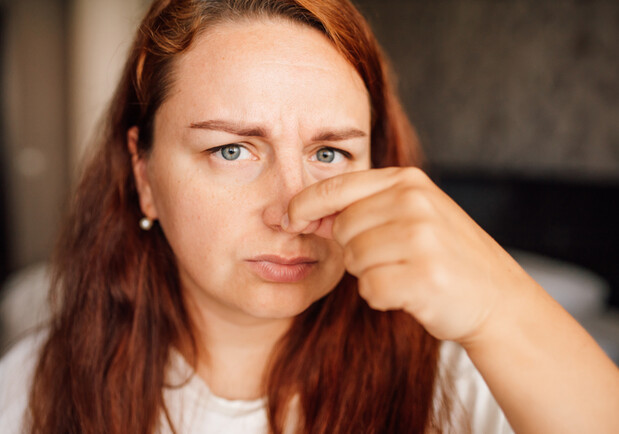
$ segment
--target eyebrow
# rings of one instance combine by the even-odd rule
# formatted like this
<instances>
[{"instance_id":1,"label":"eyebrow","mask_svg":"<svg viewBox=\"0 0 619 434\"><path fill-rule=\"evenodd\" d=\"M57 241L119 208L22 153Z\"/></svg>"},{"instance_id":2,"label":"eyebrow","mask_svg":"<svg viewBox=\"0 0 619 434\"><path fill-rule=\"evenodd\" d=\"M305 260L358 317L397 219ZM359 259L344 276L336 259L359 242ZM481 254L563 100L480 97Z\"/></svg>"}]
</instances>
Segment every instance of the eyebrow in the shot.
<instances>
[{"instance_id":1,"label":"eyebrow","mask_svg":"<svg viewBox=\"0 0 619 434\"><path fill-rule=\"evenodd\" d=\"M355 138L366 137L367 135L364 131L354 128L345 128L347 129L335 130L325 130L316 134L312 139L312 141L317 142L324 141L328 142L341 141L347 140Z\"/></svg>"},{"instance_id":2,"label":"eyebrow","mask_svg":"<svg viewBox=\"0 0 619 434\"><path fill-rule=\"evenodd\" d=\"M217 131L221 131L240 136L266 138L269 134L268 129L258 125L243 125L235 122L224 120L205 120L207 121L193 122L188 126L193 129L203 129ZM315 134L312 138L312 142L329 142L342 141L357 138L366 137L368 133L356 128L344 128L342 129L325 129Z\"/></svg>"},{"instance_id":3,"label":"eyebrow","mask_svg":"<svg viewBox=\"0 0 619 434\"><path fill-rule=\"evenodd\" d=\"M258 137L264 138L268 136L268 133L266 129L260 126L244 126L237 123L224 120L208 120L199 122L191 123L189 127L193 129L204 129L218 131L222 131L239 136Z\"/></svg>"}]
</instances>

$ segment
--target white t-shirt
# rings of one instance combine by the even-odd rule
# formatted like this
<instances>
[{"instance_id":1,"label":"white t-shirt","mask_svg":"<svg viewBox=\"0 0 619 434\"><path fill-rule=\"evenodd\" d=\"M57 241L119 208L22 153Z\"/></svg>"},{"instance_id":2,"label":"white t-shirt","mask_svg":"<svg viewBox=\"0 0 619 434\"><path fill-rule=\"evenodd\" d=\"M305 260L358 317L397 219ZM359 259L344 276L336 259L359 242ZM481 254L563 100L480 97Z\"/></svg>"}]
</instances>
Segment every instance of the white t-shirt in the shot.
<instances>
[{"instance_id":1,"label":"white t-shirt","mask_svg":"<svg viewBox=\"0 0 619 434\"><path fill-rule=\"evenodd\" d=\"M164 389L164 397L172 421L179 434L217 433L234 434L262 434L269 431L265 406L266 398L250 401L225 399L213 395L204 381L198 375L192 375L192 369L178 353L173 352L167 379L169 384L183 384L179 387ZM448 372L453 382L457 400L460 404L470 422L473 433L487 434L496 433L504 434L513 432L482 378L462 348L456 344L449 342L442 342L440 353L440 367ZM0 362L0 431L4 434L20 433L22 422L28 399L32 373L38 358L37 354L45 334L31 335L18 343ZM171 432L162 414L159 432L166 433Z\"/></svg>"}]
</instances>

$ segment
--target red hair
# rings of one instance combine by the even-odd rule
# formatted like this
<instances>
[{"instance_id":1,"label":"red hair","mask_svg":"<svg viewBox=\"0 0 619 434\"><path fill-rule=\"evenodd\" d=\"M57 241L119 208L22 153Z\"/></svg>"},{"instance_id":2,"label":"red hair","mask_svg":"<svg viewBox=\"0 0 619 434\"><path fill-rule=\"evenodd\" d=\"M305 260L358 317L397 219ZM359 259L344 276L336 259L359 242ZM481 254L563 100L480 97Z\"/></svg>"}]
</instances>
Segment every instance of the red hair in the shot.
<instances>
[{"instance_id":1,"label":"red hair","mask_svg":"<svg viewBox=\"0 0 619 434\"><path fill-rule=\"evenodd\" d=\"M154 116L174 83L173 64L199 34L222 20L279 17L313 27L324 33L360 74L370 95L372 112L372 166L418 165L420 156L418 142L392 88L386 63L368 24L348 0L156 0L141 24L109 111L99 145L83 174L54 261L53 293L56 306L47 341L42 349L30 396L30 430L34 433L82 432L87 433L154 432L166 407L163 397L164 378L170 347L176 346L196 351L196 332L186 309L171 248L157 225L149 232L140 231L137 223L141 216L126 140L127 130L136 125L141 132L137 152L148 153L152 143ZM373 310L359 297L355 278L346 274L335 289L296 318L291 328L275 348L265 378L270 428L275 433L282 433L290 401L298 395L301 433L420 432L436 427L433 406L439 344L411 316L403 312L380 312Z\"/></svg>"}]
</instances>

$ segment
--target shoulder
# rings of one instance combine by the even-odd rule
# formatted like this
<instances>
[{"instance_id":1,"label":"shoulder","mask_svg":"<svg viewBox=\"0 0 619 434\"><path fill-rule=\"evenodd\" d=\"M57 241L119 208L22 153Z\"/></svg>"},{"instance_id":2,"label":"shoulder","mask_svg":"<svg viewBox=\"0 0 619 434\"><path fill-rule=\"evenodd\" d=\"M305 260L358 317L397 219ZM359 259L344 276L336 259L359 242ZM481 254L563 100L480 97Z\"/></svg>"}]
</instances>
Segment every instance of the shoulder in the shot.
<instances>
[{"instance_id":1,"label":"shoulder","mask_svg":"<svg viewBox=\"0 0 619 434\"><path fill-rule=\"evenodd\" d=\"M440 350L439 372L444 384L448 387L445 393L450 393L454 409L463 412L462 417L469 422L472 433L513 433L504 415L482 377L462 347L455 343L446 341L441 343Z\"/></svg>"},{"instance_id":2,"label":"shoulder","mask_svg":"<svg viewBox=\"0 0 619 434\"><path fill-rule=\"evenodd\" d=\"M38 359L39 351L45 339L46 333L38 333L29 335L17 343L0 361L0 424L3 428L3 432L12 433L21 432L21 426L27 406L32 377Z\"/></svg>"}]
</instances>

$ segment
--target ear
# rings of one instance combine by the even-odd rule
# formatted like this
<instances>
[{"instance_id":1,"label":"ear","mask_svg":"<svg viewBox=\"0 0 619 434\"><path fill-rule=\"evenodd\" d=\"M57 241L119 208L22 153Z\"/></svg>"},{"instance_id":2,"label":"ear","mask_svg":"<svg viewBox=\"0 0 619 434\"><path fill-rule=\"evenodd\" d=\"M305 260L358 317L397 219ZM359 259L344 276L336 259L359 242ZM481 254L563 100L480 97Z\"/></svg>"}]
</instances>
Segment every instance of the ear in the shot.
<instances>
[{"instance_id":1,"label":"ear","mask_svg":"<svg viewBox=\"0 0 619 434\"><path fill-rule=\"evenodd\" d=\"M139 198L140 206L142 213L149 219L154 220L157 218L157 214L150 182L148 177L147 166L147 161L144 157L139 155L138 150L138 145L139 131L137 125L127 130L127 143L131 158L133 173Z\"/></svg>"}]
</instances>

